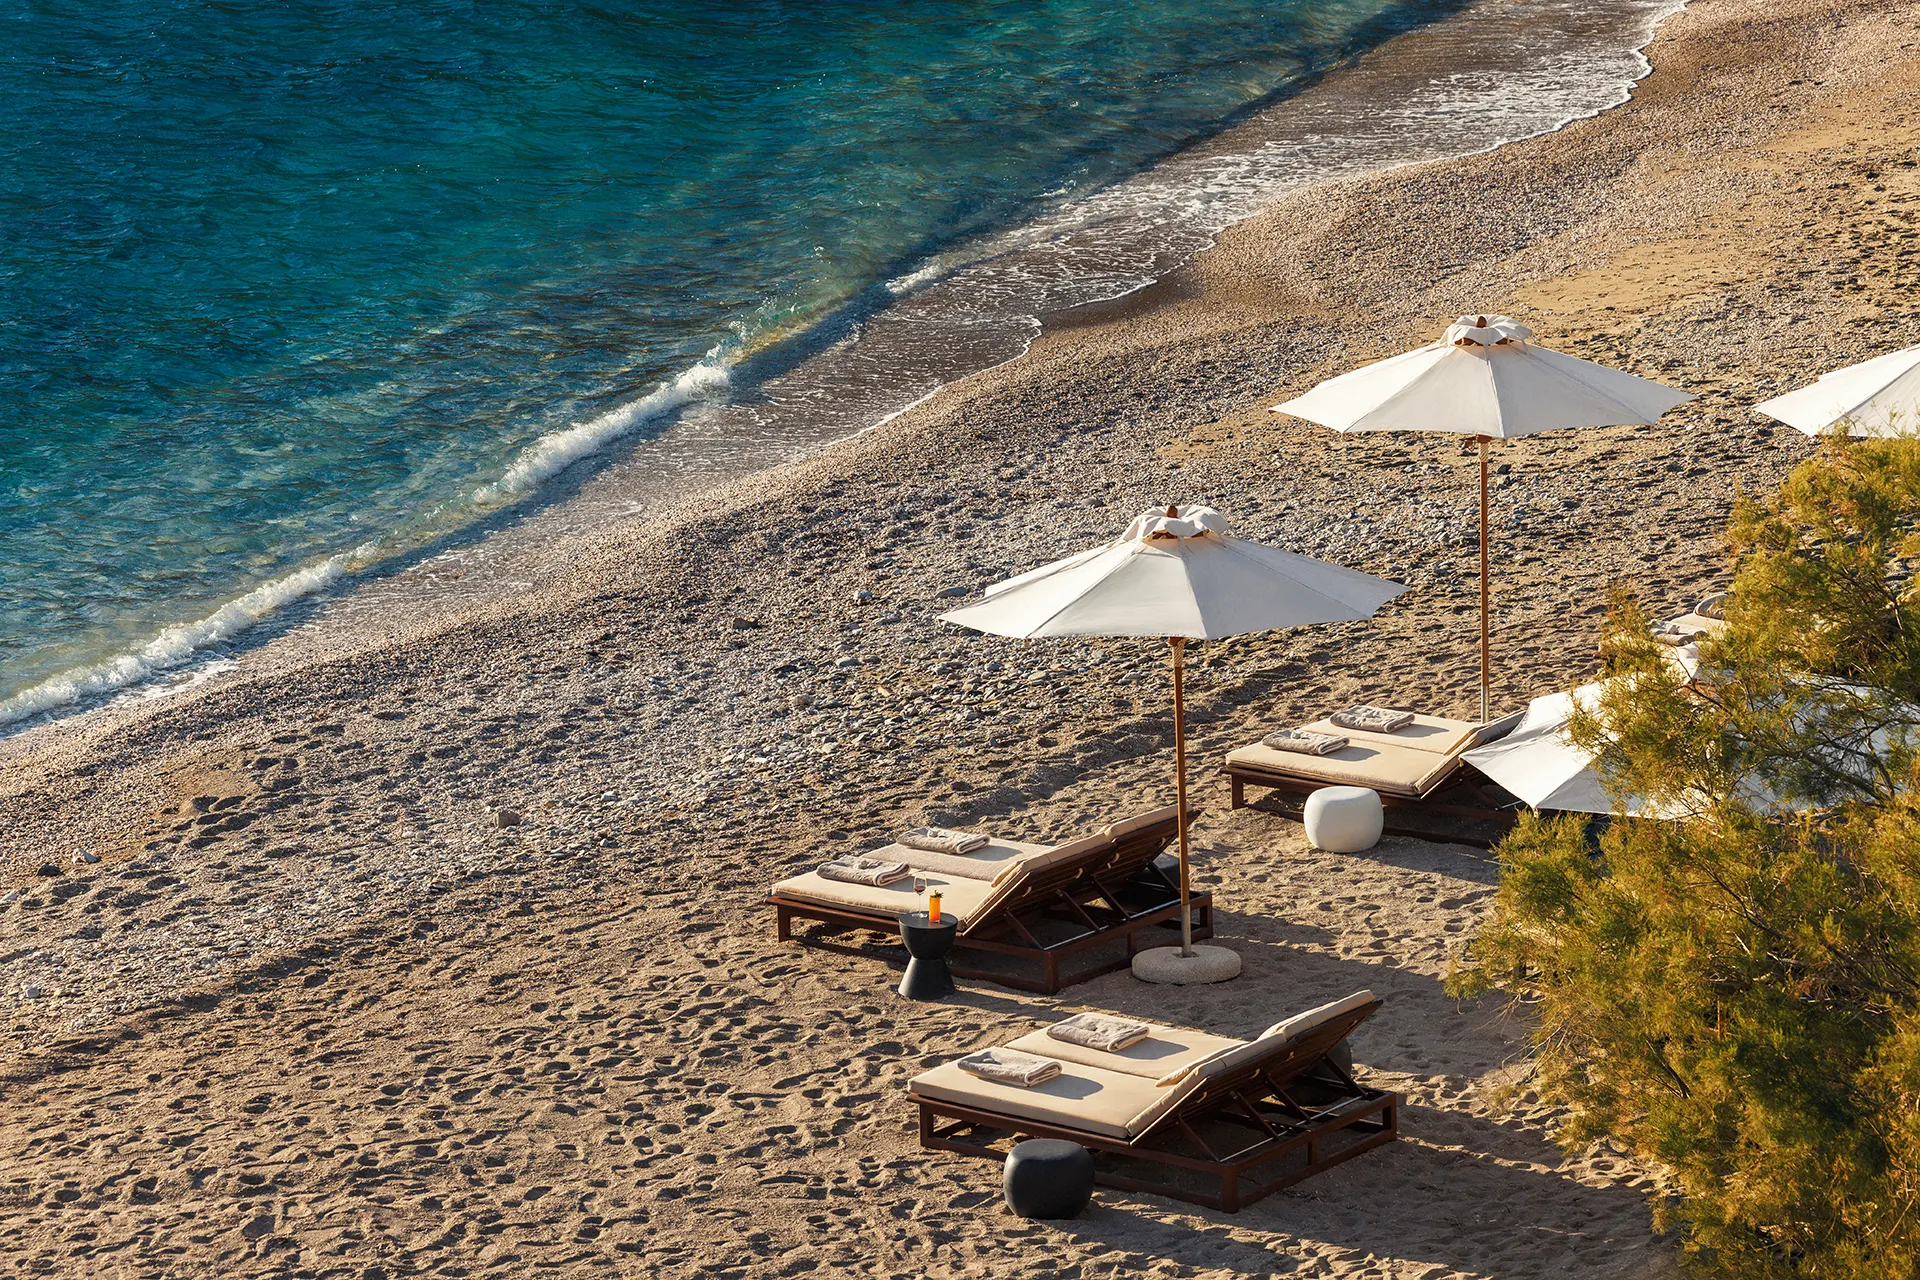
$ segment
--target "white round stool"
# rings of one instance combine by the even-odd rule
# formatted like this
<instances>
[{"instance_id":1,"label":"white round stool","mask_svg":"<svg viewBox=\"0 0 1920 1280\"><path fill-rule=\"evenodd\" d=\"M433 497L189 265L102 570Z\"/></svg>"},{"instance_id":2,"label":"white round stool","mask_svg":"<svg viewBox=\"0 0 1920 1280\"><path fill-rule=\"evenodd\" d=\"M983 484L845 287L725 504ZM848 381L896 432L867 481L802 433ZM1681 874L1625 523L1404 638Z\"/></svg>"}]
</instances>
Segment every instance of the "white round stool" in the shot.
<instances>
[{"instance_id":1,"label":"white round stool","mask_svg":"<svg viewBox=\"0 0 1920 1280\"><path fill-rule=\"evenodd\" d=\"M1308 840L1314 847L1332 852L1351 853L1371 849L1381 839L1384 817L1382 800L1373 789L1354 786L1334 786L1316 789L1308 796L1303 808L1303 823Z\"/></svg>"}]
</instances>

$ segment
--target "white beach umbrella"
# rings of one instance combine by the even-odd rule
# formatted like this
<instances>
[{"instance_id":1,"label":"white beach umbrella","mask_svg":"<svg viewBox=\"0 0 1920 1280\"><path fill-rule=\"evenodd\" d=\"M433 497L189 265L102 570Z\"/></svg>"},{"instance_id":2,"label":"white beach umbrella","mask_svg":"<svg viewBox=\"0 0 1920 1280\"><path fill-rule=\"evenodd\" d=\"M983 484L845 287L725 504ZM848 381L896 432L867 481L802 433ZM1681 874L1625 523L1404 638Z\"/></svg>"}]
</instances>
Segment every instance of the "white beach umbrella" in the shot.
<instances>
[{"instance_id":1,"label":"white beach umbrella","mask_svg":"<svg viewBox=\"0 0 1920 1280\"><path fill-rule=\"evenodd\" d=\"M1753 406L1755 410L1797 429L1808 436L1819 436L1843 421L1848 424L1851 437L1882 437L1908 435L1920 431L1920 345L1826 373L1807 386Z\"/></svg>"},{"instance_id":2,"label":"white beach umbrella","mask_svg":"<svg viewBox=\"0 0 1920 1280\"><path fill-rule=\"evenodd\" d=\"M1500 741L1462 753L1465 760L1535 810L1676 819L1687 817L1689 810L1682 804L1657 805L1635 795L1616 799L1608 790L1592 757L1573 742L1566 728L1575 708L1591 711L1598 705L1603 683L1594 682L1566 692L1533 698L1516 729ZM1759 811L1770 812L1779 807L1778 799L1756 787L1742 789L1744 798Z\"/></svg>"},{"instance_id":3,"label":"white beach umbrella","mask_svg":"<svg viewBox=\"0 0 1920 1280\"><path fill-rule=\"evenodd\" d=\"M1516 728L1502 740L1464 752L1462 758L1534 809L1673 819L1688 817L1693 809L1679 800L1660 805L1632 795L1616 799L1607 789L1592 757L1573 742L1566 728L1576 707L1592 711L1598 704L1604 686L1597 681L1566 692L1533 698ZM1834 737L1814 751L1839 776L1856 778L1862 790L1895 739L1908 736L1901 730L1879 727L1864 733L1850 726L1838 729ZM1760 777L1746 777L1736 787L1737 796L1756 813L1775 813L1809 807L1812 801L1791 801ZM1826 693L1867 697L1865 689L1842 684L1829 686ZM1811 709L1798 721L1805 727L1820 712ZM1920 709L1914 709L1912 720L1920 724Z\"/></svg>"},{"instance_id":4,"label":"white beach umbrella","mask_svg":"<svg viewBox=\"0 0 1920 1280\"><path fill-rule=\"evenodd\" d=\"M1533 698L1518 725L1501 740L1465 752L1462 758L1534 809L1609 814L1616 812L1617 805L1604 786L1590 756L1572 742L1565 729L1576 705L1590 708L1599 695L1600 684L1589 684L1576 690ZM1639 804L1632 804L1627 812L1639 813Z\"/></svg>"},{"instance_id":5,"label":"white beach umbrella","mask_svg":"<svg viewBox=\"0 0 1920 1280\"><path fill-rule=\"evenodd\" d=\"M1257 631L1369 618L1384 603L1406 590L1404 585L1230 536L1228 521L1211 507L1197 506L1143 512L1116 540L988 587L984 600L940 615L942 620L988 633L1022 639L1071 636L1164 637L1172 650L1177 820L1182 910L1182 956L1192 956L1187 818L1183 678L1183 651L1188 639L1217 639Z\"/></svg>"},{"instance_id":6,"label":"white beach umbrella","mask_svg":"<svg viewBox=\"0 0 1920 1280\"><path fill-rule=\"evenodd\" d=\"M1488 440L1514 438L1578 426L1651 425L1668 410L1694 397L1645 379L1529 343L1532 330L1506 316L1463 317L1433 343L1322 382L1303 395L1274 407L1273 412L1292 415L1344 432L1375 431L1437 432L1473 436L1479 442L1481 607L1480 628L1482 721L1490 718L1490 614Z\"/></svg>"}]
</instances>

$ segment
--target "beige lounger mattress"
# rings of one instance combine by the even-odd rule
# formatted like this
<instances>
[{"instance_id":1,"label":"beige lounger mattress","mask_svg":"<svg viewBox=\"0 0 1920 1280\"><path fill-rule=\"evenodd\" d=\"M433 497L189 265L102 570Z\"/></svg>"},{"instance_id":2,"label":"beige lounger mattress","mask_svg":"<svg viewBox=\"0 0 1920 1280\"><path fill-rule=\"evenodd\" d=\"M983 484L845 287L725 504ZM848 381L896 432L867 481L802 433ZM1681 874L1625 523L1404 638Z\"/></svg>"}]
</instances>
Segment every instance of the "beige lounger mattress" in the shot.
<instances>
[{"instance_id":1,"label":"beige lounger mattress","mask_svg":"<svg viewBox=\"0 0 1920 1280\"><path fill-rule=\"evenodd\" d=\"M1215 1054L1240 1045L1242 1041L1191 1030L1150 1025L1149 1039L1117 1052L1107 1052L1056 1039L1043 1028L1009 1043L1008 1048L1068 1063L1089 1066L1155 1080L1174 1071L1185 1068Z\"/></svg>"},{"instance_id":2,"label":"beige lounger mattress","mask_svg":"<svg viewBox=\"0 0 1920 1280\"><path fill-rule=\"evenodd\" d=\"M1053 850L1054 846L995 839L984 847L963 855L944 855L981 864L983 870L991 870L997 878L1009 866L1034 861ZM910 855L921 852L897 843L891 843L860 855L884 861L904 861L912 865Z\"/></svg>"},{"instance_id":3,"label":"beige lounger mattress","mask_svg":"<svg viewBox=\"0 0 1920 1280\"><path fill-rule=\"evenodd\" d=\"M894 916L927 908L926 898L937 888L942 895L942 914L953 914L963 929L997 894L996 887L986 882L925 875L930 894L916 895L912 876L885 886L867 886L828 879L812 871L774 884L773 892L776 896L875 915Z\"/></svg>"},{"instance_id":4,"label":"beige lounger mattress","mask_svg":"<svg viewBox=\"0 0 1920 1280\"><path fill-rule=\"evenodd\" d=\"M1455 768L1455 757L1407 746L1356 743L1323 756L1280 751L1257 744L1236 749L1226 756L1228 764L1324 782L1330 785L1353 785L1369 787L1379 792L1414 798L1422 797Z\"/></svg>"},{"instance_id":5,"label":"beige lounger mattress","mask_svg":"<svg viewBox=\"0 0 1920 1280\"><path fill-rule=\"evenodd\" d=\"M1121 1140L1136 1138L1194 1088L1195 1079L1159 1089L1150 1078L1075 1063L1067 1066L1062 1075L1030 1089L1001 1084L971 1075L950 1062L916 1076L909 1085L913 1095L973 1107L999 1115L1029 1120Z\"/></svg>"},{"instance_id":6,"label":"beige lounger mattress","mask_svg":"<svg viewBox=\"0 0 1920 1280\"><path fill-rule=\"evenodd\" d=\"M886 886L868 886L832 880L811 871L774 884L772 892L777 896L865 913L890 916L926 909L926 899L936 887L942 895L942 912L954 914L963 930L986 908L990 907L1019 875L1017 871L1012 875L1003 875L995 882L943 876L937 873L920 873L930 892L926 896L915 894L912 875ZM1057 846L998 840L966 857L979 859L990 865L1024 867L1043 865L1066 853L1085 848L1088 840ZM897 847L889 845L864 856L885 858Z\"/></svg>"},{"instance_id":7,"label":"beige lounger mattress","mask_svg":"<svg viewBox=\"0 0 1920 1280\"><path fill-rule=\"evenodd\" d=\"M1390 734L1342 728L1325 719L1317 720L1303 727L1305 731L1346 737L1351 744L1402 747L1444 755L1451 754L1463 747L1482 726L1473 722L1416 714L1412 723Z\"/></svg>"}]
</instances>

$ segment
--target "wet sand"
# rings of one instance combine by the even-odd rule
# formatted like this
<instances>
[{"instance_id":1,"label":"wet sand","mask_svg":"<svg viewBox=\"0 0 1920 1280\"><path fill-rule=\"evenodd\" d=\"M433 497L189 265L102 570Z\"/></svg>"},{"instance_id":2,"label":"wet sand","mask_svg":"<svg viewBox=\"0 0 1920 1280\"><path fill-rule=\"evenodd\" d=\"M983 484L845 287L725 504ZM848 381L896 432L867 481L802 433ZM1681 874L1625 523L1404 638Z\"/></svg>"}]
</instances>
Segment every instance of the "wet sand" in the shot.
<instances>
[{"instance_id":1,"label":"wet sand","mask_svg":"<svg viewBox=\"0 0 1920 1280\"><path fill-rule=\"evenodd\" d=\"M1355 699L1463 714L1475 704L1473 454L1457 440L1341 437L1265 411L1324 376L1427 339L1463 310L1509 310L1552 345L1700 392L1658 428L1559 433L1499 449L1496 703L1509 707L1589 674L1609 583L1629 582L1653 611L1677 612L1725 577L1718 531L1737 490L1764 491L1812 447L1746 407L1838 364L1914 342L1920 249L1918 5L1704 0L1666 25L1632 104L1490 154L1325 185L1285 201L1152 290L1055 320L1027 357L951 387L887 426L795 465L548 543L514 566L525 588L457 607L369 609L271 641L190 693L50 724L0 743L0 990L6 1003L0 1244L23 1275L685 1275L1664 1276L1672 1251L1648 1229L1657 1175L1601 1148L1566 1157L1551 1143L1552 1112L1526 1091L1522 1027L1444 996L1441 977L1485 911L1498 868L1469 847L1396 838L1361 856L1318 854L1279 816L1227 807L1225 788L1203 766L1197 866L1247 974L1222 987L1172 993L1115 974L1044 999L979 985L938 1009L899 1001L893 947L858 957L776 943L762 897L772 880L925 819L1054 840L1163 801L1171 783L1164 650L1130 642L1013 644L941 626L942 590L978 586L1111 535L1149 503L1211 500L1247 534L1413 584L1374 621L1199 646L1187 690L1199 759ZM993 1165L919 1151L903 1084L922 1067L1084 1007L1240 1034L1362 986L1387 998L1353 1045L1368 1080L1405 1092L1404 1140L1231 1216L1112 1191L1081 1221L1025 1224L1000 1210Z\"/></svg>"}]
</instances>

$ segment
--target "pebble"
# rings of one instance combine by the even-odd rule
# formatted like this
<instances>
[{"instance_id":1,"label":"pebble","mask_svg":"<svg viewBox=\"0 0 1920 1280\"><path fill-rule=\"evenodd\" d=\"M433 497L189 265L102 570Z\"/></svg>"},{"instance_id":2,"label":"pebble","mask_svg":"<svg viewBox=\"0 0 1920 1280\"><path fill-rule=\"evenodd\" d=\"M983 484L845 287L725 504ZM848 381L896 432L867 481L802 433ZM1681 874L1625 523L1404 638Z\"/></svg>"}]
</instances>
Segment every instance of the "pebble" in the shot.
<instances>
[{"instance_id":1,"label":"pebble","mask_svg":"<svg viewBox=\"0 0 1920 1280\"><path fill-rule=\"evenodd\" d=\"M503 829L521 825L523 820L521 815L516 811L508 809L499 809L493 813L493 823L496 829Z\"/></svg>"},{"instance_id":2,"label":"pebble","mask_svg":"<svg viewBox=\"0 0 1920 1280\"><path fill-rule=\"evenodd\" d=\"M942 589L936 593L936 598L943 599L956 599L965 597L969 594L970 588L964 585L954 585Z\"/></svg>"},{"instance_id":3,"label":"pebble","mask_svg":"<svg viewBox=\"0 0 1920 1280\"><path fill-rule=\"evenodd\" d=\"M97 864L100 860L99 856L89 851L83 850L74 855L77 861L87 864Z\"/></svg>"},{"instance_id":4,"label":"pebble","mask_svg":"<svg viewBox=\"0 0 1920 1280\"><path fill-rule=\"evenodd\" d=\"M870 603L874 598L873 591L863 588L856 590L853 594L853 600L857 603Z\"/></svg>"}]
</instances>

